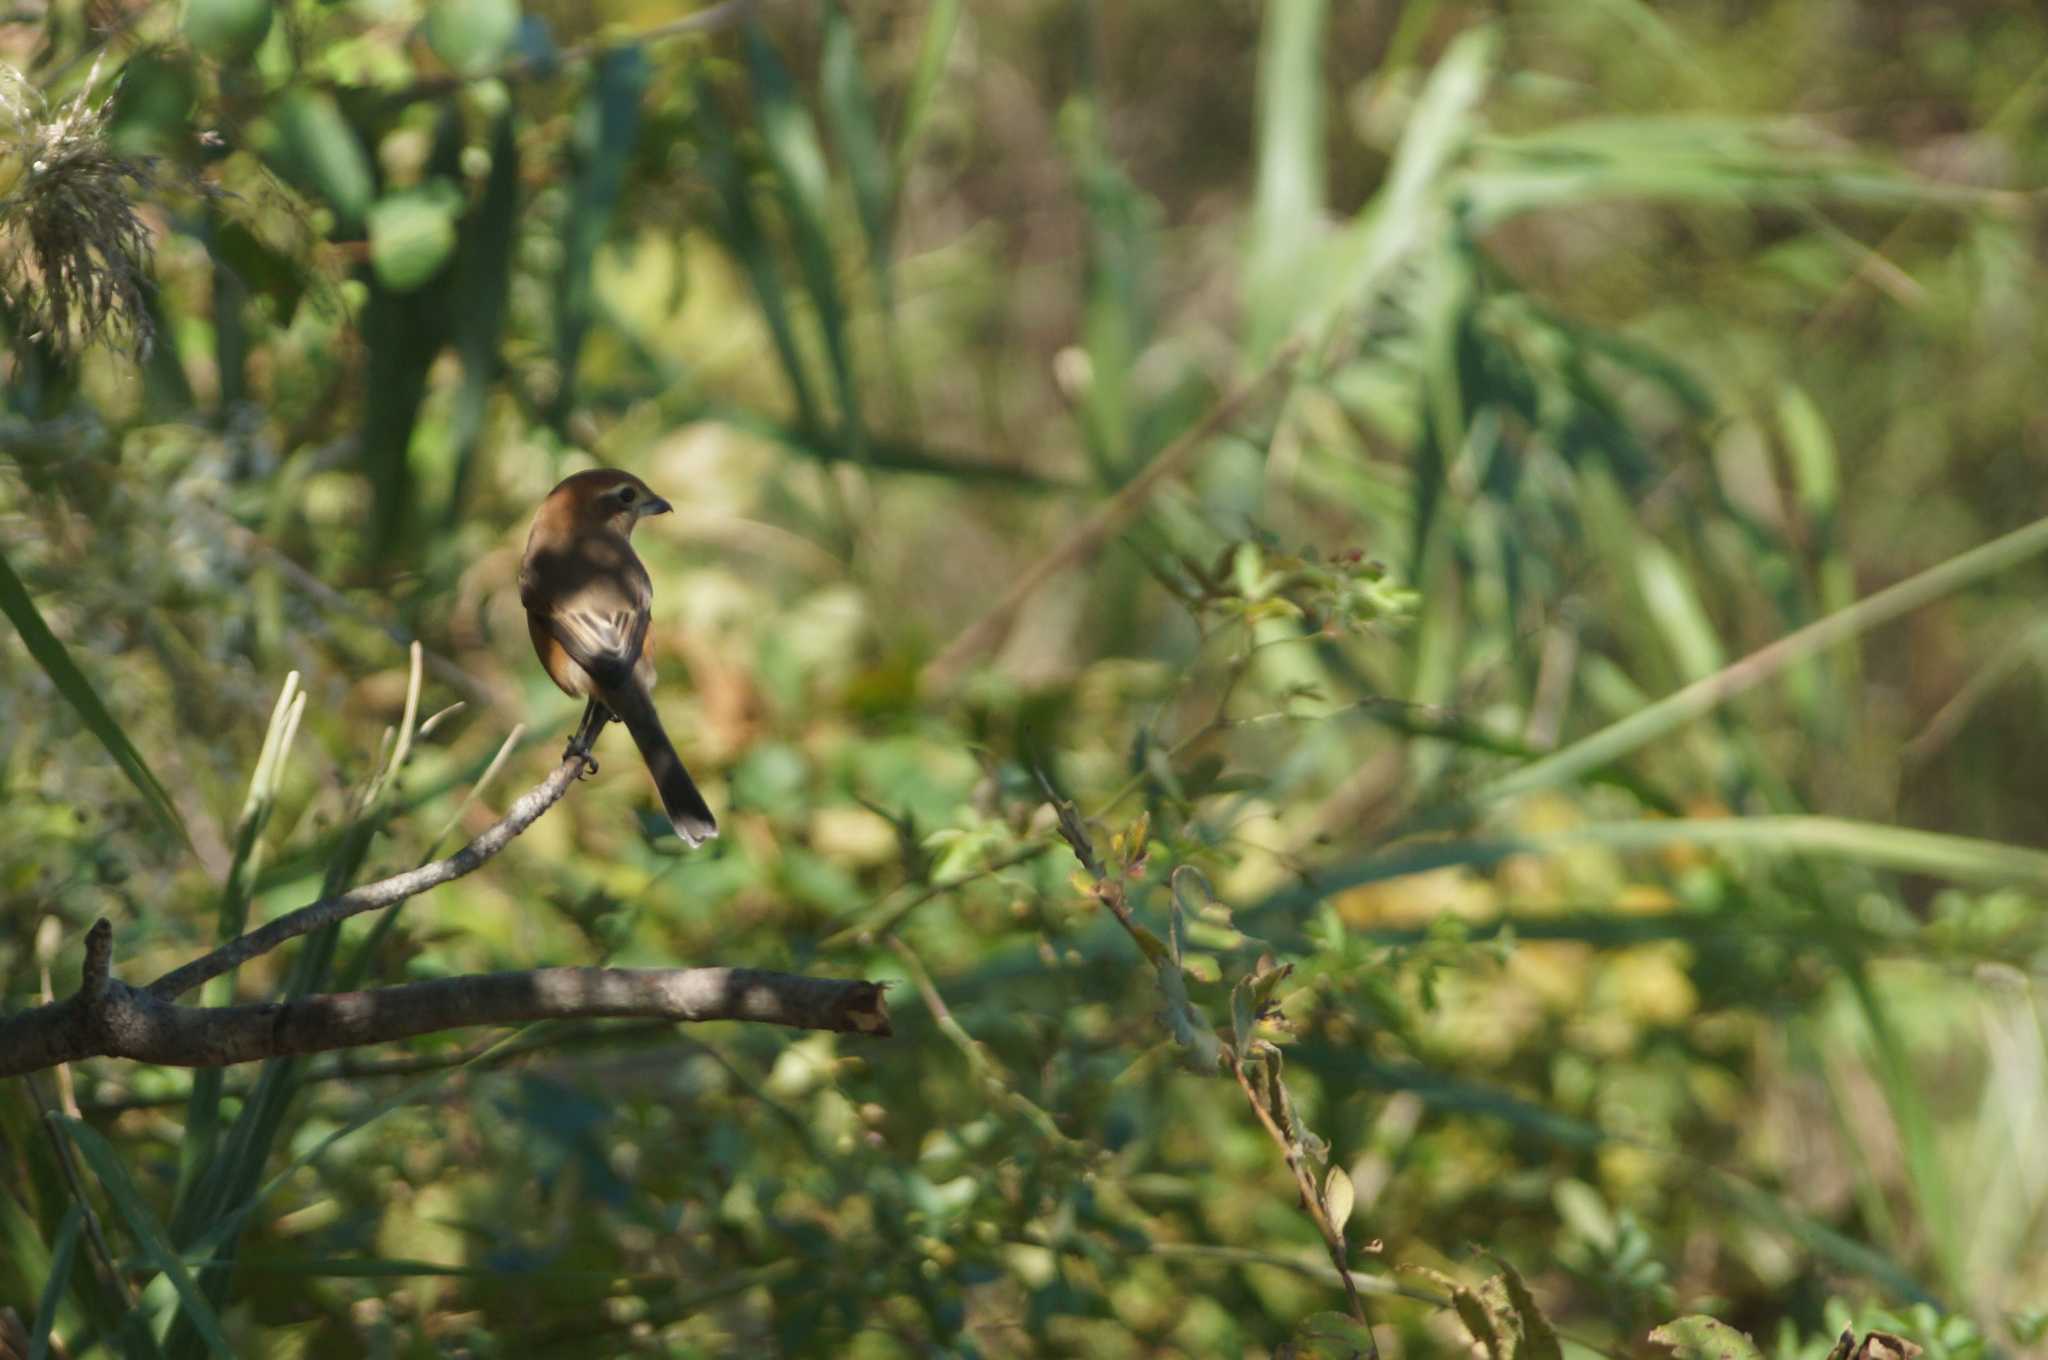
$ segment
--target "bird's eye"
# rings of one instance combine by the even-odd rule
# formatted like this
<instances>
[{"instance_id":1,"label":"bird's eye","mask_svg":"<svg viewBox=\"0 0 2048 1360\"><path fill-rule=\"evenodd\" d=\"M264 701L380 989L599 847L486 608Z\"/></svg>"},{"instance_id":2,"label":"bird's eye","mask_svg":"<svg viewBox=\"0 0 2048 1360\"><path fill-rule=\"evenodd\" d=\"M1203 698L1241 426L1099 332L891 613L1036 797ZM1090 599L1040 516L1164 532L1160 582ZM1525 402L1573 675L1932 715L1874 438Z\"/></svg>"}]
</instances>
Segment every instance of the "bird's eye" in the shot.
<instances>
[{"instance_id":1,"label":"bird's eye","mask_svg":"<svg viewBox=\"0 0 2048 1360\"><path fill-rule=\"evenodd\" d=\"M627 485L620 488L618 494L618 498L622 504L629 505L633 503L637 494L633 486Z\"/></svg>"}]
</instances>

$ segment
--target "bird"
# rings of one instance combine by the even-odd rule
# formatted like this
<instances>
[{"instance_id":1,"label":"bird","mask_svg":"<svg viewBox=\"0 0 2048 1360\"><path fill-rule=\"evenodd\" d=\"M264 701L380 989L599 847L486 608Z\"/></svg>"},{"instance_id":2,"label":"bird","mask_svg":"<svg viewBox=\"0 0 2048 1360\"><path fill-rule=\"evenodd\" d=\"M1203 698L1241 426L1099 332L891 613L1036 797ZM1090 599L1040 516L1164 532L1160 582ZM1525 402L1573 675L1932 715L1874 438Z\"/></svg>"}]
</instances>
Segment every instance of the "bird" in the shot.
<instances>
[{"instance_id":1,"label":"bird","mask_svg":"<svg viewBox=\"0 0 2048 1360\"><path fill-rule=\"evenodd\" d=\"M563 757L582 756L590 775L597 769L589 750L607 722L615 718L627 728L644 760L673 829L692 849L719 835L716 820L667 736L652 698L656 668L646 646L653 588L650 576L628 542L633 529L643 517L671 512L673 507L630 471L603 467L574 474L558 483L542 502L531 525L518 579L532 642L546 673L563 692L588 701L583 719Z\"/></svg>"}]
</instances>

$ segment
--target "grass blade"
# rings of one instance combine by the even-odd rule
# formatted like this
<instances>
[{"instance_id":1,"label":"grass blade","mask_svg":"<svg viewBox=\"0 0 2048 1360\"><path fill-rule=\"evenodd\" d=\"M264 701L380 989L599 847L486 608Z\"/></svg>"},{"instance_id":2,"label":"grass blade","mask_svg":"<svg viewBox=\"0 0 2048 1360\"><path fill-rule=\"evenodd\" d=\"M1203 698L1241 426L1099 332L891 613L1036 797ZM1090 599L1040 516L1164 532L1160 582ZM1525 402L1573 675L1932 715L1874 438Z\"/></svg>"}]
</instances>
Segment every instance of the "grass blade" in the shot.
<instances>
[{"instance_id":1,"label":"grass blade","mask_svg":"<svg viewBox=\"0 0 2048 1360\"><path fill-rule=\"evenodd\" d=\"M1523 837L1434 843L1394 851L1321 871L1304 884L1279 891L1240 914L1245 932L1263 936L1265 924L1307 909L1342 890L1448 867L1487 868L1515 855L1549 853L1592 844L1622 853L1659 851L1680 846L1778 856L1811 856L1844 860L1871 868L1968 882L2048 888L2048 851L1973 838L1824 816L1790 815L1593 823L1553 833Z\"/></svg>"},{"instance_id":2,"label":"grass blade","mask_svg":"<svg viewBox=\"0 0 2048 1360\"><path fill-rule=\"evenodd\" d=\"M0 551L0 609L15 628L28 652L139 792L152 813L189 848L189 836L171 798L62 643L49 628L18 575Z\"/></svg>"},{"instance_id":3,"label":"grass blade","mask_svg":"<svg viewBox=\"0 0 2048 1360\"><path fill-rule=\"evenodd\" d=\"M224 943L243 932L262 861L262 835L268 824L278 784L304 711L305 695L299 688L299 672L289 673L276 701L237 825L233 856L218 915L216 938ZM221 1069L211 1068L195 1072L184 1134L180 1144L181 1185L189 1187L211 1162L217 1146L220 1093L223 1079ZM202 993L203 1005L227 1005L234 993L233 972L210 981Z\"/></svg>"},{"instance_id":4,"label":"grass blade","mask_svg":"<svg viewBox=\"0 0 2048 1360\"><path fill-rule=\"evenodd\" d=\"M31 1337L27 1360L46 1360L50 1353L52 1329L70 1279L82 1230L82 1212L79 1205L73 1203L61 1220L50 1254L49 1272L38 1302L35 1327Z\"/></svg>"},{"instance_id":5,"label":"grass blade","mask_svg":"<svg viewBox=\"0 0 2048 1360\"><path fill-rule=\"evenodd\" d=\"M641 46L629 45L606 52L594 68L590 93L578 114L574 139L578 163L572 191L573 208L563 228L563 264L557 283L557 357L562 377L551 415L558 429L574 404L578 361L594 314L593 271L596 253L609 233L641 122L641 100L652 78L652 65Z\"/></svg>"},{"instance_id":6,"label":"grass blade","mask_svg":"<svg viewBox=\"0 0 2048 1360\"><path fill-rule=\"evenodd\" d=\"M1394 266L1443 223L1438 200L1442 182L1478 130L1475 112L1493 77L1501 39L1497 30L1482 25L1455 39L1424 87L1394 157L1385 185L1350 227L1331 243L1315 267L1301 272L1316 281L1315 302L1301 314L1310 334L1320 334L1342 315L1366 301L1385 282Z\"/></svg>"},{"instance_id":7,"label":"grass blade","mask_svg":"<svg viewBox=\"0 0 2048 1360\"><path fill-rule=\"evenodd\" d=\"M816 126L798 97L788 71L757 21L746 28L745 54L762 139L792 236L797 260L822 333L838 399L841 418L840 436L851 457L864 457L864 431L845 308L841 297L827 225L831 218L829 178Z\"/></svg>"},{"instance_id":8,"label":"grass blade","mask_svg":"<svg viewBox=\"0 0 2048 1360\"><path fill-rule=\"evenodd\" d=\"M696 100L697 118L701 130L700 147L706 174L719 195L722 212L719 235L747 273L794 400L800 429L822 433L824 428L804 357L799 347L779 267L754 208L735 139L708 82L699 81Z\"/></svg>"},{"instance_id":9,"label":"grass blade","mask_svg":"<svg viewBox=\"0 0 2048 1360\"><path fill-rule=\"evenodd\" d=\"M868 242L870 263L885 310L893 295L890 266L895 210L895 173L883 145L871 91L866 82L851 21L837 5L827 5L820 82L823 104L852 186L856 209Z\"/></svg>"},{"instance_id":10,"label":"grass blade","mask_svg":"<svg viewBox=\"0 0 2048 1360\"><path fill-rule=\"evenodd\" d=\"M1481 789L1477 796L1480 801L1498 800L1571 781L1596 768L1609 765L1804 660L1976 582L2009 569L2048 550L2048 518L2044 518L1922 572L1798 630L1600 730Z\"/></svg>"},{"instance_id":11,"label":"grass blade","mask_svg":"<svg viewBox=\"0 0 2048 1360\"><path fill-rule=\"evenodd\" d=\"M907 177L916 155L952 44L962 9L961 0L935 0L928 9L916 64L904 101L894 157L897 177Z\"/></svg>"},{"instance_id":12,"label":"grass blade","mask_svg":"<svg viewBox=\"0 0 2048 1360\"><path fill-rule=\"evenodd\" d=\"M1301 257L1319 236L1326 205L1323 144L1325 115L1320 65L1327 25L1327 0L1275 0L1267 5L1259 49L1256 177L1245 287L1250 304L1249 350L1256 363L1284 339L1294 319L1294 302L1301 296Z\"/></svg>"},{"instance_id":13,"label":"grass blade","mask_svg":"<svg viewBox=\"0 0 2048 1360\"><path fill-rule=\"evenodd\" d=\"M168 1277L181 1302L180 1315L202 1339L209 1353L223 1360L234 1360L234 1353L224 1335L218 1317L167 1238L162 1224L148 1207L110 1144L95 1130L79 1120L54 1114L50 1116L67 1134L89 1164L152 1266Z\"/></svg>"},{"instance_id":14,"label":"grass blade","mask_svg":"<svg viewBox=\"0 0 2048 1360\"><path fill-rule=\"evenodd\" d=\"M457 462L444 514L451 525L463 515L487 402L499 369L499 345L508 304L517 221L520 165L512 111L500 114L492 136L490 172L481 197L464 230L464 244L455 266L452 303L454 310L453 336L463 373L448 423Z\"/></svg>"},{"instance_id":15,"label":"grass blade","mask_svg":"<svg viewBox=\"0 0 2048 1360\"><path fill-rule=\"evenodd\" d=\"M1113 489L1124 484L1149 451L1137 445L1138 413L1133 371L1151 335L1146 298L1154 252L1151 206L1112 156L1104 139L1098 99L1091 93L1075 97L1066 113L1068 140L1087 225L1083 288L1082 336L1089 363L1081 404L1086 446L1101 482Z\"/></svg>"},{"instance_id":16,"label":"grass blade","mask_svg":"<svg viewBox=\"0 0 2048 1360\"><path fill-rule=\"evenodd\" d=\"M1619 199L1644 199L1800 207L1828 200L1892 207L1981 204L1988 191L1926 182L1827 147L1785 125L1748 118L1681 115L1659 117L1632 115L1585 119L1524 136L1487 138L1479 147L1471 173L1464 180L1476 229L1486 230L1527 212Z\"/></svg>"},{"instance_id":17,"label":"grass blade","mask_svg":"<svg viewBox=\"0 0 2048 1360\"><path fill-rule=\"evenodd\" d=\"M820 76L822 105L847 173L866 242L869 271L879 311L890 377L893 412L899 422L916 407L913 387L897 324L897 301L893 255L901 176L886 148L872 91L862 67L854 25L839 4L827 4Z\"/></svg>"}]
</instances>

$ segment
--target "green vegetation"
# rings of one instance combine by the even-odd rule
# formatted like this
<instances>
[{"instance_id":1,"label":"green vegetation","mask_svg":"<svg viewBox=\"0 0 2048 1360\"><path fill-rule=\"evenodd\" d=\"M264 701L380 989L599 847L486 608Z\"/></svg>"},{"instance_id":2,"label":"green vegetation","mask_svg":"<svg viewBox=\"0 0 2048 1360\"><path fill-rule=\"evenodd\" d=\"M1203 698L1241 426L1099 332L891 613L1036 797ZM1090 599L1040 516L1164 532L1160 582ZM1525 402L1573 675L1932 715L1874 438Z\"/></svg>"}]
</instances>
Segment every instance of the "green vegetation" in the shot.
<instances>
[{"instance_id":1,"label":"green vegetation","mask_svg":"<svg viewBox=\"0 0 2048 1360\"><path fill-rule=\"evenodd\" d=\"M187 1000L214 1005L546 964L726 964L890 981L894 1039L631 1021L545 1024L199 1073L103 1059L0 1084L1 1356L1342 1356L1835 1355L1874 1329L1947 1359L2035 1354L2048 1334L2048 771L2042 178L2048 171L2048 18L1995 2L1124 3L662 5L500 0L51 0L0 18L0 1003L11 1013L76 987L89 925L112 921L117 975L139 984L283 910L447 852L543 775L578 715L532 660L515 581L528 516L558 477L598 462L632 468L678 507L635 539L653 574L663 714L725 825L713 848L683 852L616 729L602 768L476 875L259 959Z\"/></svg>"}]
</instances>

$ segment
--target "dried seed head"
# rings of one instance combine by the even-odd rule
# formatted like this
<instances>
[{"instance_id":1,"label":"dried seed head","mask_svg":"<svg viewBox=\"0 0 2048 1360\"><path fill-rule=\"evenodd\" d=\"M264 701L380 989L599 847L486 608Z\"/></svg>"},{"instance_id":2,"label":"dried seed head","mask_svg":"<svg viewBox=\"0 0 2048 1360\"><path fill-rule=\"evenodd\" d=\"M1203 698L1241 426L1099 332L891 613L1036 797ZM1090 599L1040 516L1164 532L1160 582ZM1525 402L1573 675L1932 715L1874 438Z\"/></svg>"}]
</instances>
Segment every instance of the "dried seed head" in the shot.
<instances>
[{"instance_id":1,"label":"dried seed head","mask_svg":"<svg viewBox=\"0 0 2048 1360\"><path fill-rule=\"evenodd\" d=\"M93 99L99 69L75 98L53 113L42 94L11 68L0 66L0 298L22 332L73 350L95 343L118 343L145 357L155 334L148 307L155 236L136 210L137 202L164 187L155 160L118 154L104 136L112 96Z\"/></svg>"}]
</instances>

